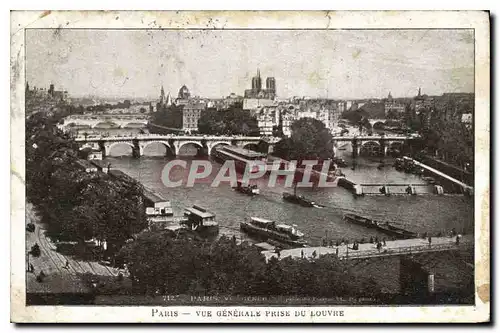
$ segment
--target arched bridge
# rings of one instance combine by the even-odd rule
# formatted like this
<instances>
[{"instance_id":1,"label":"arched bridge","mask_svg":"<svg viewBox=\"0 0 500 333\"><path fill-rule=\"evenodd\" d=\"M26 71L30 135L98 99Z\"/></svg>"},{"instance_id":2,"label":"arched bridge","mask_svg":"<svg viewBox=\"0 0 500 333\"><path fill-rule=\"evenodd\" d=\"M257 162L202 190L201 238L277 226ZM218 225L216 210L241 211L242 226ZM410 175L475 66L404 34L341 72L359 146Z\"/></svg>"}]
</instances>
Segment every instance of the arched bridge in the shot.
<instances>
[{"instance_id":1,"label":"arched bridge","mask_svg":"<svg viewBox=\"0 0 500 333\"><path fill-rule=\"evenodd\" d=\"M134 156L139 157L144 155L144 151L150 144L158 144L162 145L166 148L167 154L178 155L181 148L186 145L192 145L198 148L198 151L210 155L212 151L216 146L223 145L234 145L243 148L250 148L263 143L268 147L268 152L271 152L275 143L277 142L277 138L261 137L239 136L220 136L186 135L141 134L133 136L86 136L88 137L78 136L75 140L80 143L82 149L88 147L94 149L102 150L104 156L109 155L110 150L116 145L121 144L130 145Z\"/></svg>"},{"instance_id":2,"label":"arched bridge","mask_svg":"<svg viewBox=\"0 0 500 333\"><path fill-rule=\"evenodd\" d=\"M352 147L353 155L359 156L361 152L366 152L376 155L386 155L389 150L397 150L401 151L403 145L409 141L417 138L417 136L397 135L373 135L367 136L333 136L334 145L333 149L335 153L339 146L346 143L350 143Z\"/></svg>"},{"instance_id":3,"label":"arched bridge","mask_svg":"<svg viewBox=\"0 0 500 333\"><path fill-rule=\"evenodd\" d=\"M83 128L145 128L149 121L147 115L135 115L129 114L131 115L72 115L65 118L60 126L62 129L66 129L74 127Z\"/></svg>"}]
</instances>

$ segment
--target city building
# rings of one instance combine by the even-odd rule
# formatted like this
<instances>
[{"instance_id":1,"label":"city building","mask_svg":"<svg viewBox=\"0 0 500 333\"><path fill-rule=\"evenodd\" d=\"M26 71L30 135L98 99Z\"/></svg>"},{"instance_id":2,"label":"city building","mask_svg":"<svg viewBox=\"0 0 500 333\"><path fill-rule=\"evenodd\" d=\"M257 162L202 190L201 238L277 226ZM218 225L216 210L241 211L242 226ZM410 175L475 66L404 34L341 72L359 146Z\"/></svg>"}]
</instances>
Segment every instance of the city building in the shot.
<instances>
[{"instance_id":1,"label":"city building","mask_svg":"<svg viewBox=\"0 0 500 333\"><path fill-rule=\"evenodd\" d=\"M274 126L277 126L278 124L275 119L275 114L276 110L275 108L269 109L271 108L262 108L258 113L256 118L259 129L260 134L263 135L267 136L271 136L273 133Z\"/></svg>"},{"instance_id":2,"label":"city building","mask_svg":"<svg viewBox=\"0 0 500 333\"><path fill-rule=\"evenodd\" d=\"M277 104L274 100L268 99L254 99L244 98L243 103L243 110L255 110L259 109L263 107L267 107L277 105Z\"/></svg>"},{"instance_id":3,"label":"city building","mask_svg":"<svg viewBox=\"0 0 500 333\"><path fill-rule=\"evenodd\" d=\"M252 88L245 90L244 97L246 99L274 99L276 96L276 81L274 77L268 77L266 80L266 87L264 90L262 87L262 80L260 74L260 70L257 70L257 75L252 78Z\"/></svg>"},{"instance_id":4,"label":"city building","mask_svg":"<svg viewBox=\"0 0 500 333\"><path fill-rule=\"evenodd\" d=\"M26 113L41 112L47 112L52 110L59 105L63 105L68 103L69 99L67 91L61 90L55 90L54 84L50 84L48 89L34 87L32 90L27 82L25 90L25 105Z\"/></svg>"},{"instance_id":5,"label":"city building","mask_svg":"<svg viewBox=\"0 0 500 333\"><path fill-rule=\"evenodd\" d=\"M201 116L203 111L207 109L207 104L203 102L194 100L195 101L190 101L186 104L183 105L182 112L182 127L184 131L189 132L194 132L198 131L198 121Z\"/></svg>"},{"instance_id":6,"label":"city building","mask_svg":"<svg viewBox=\"0 0 500 333\"><path fill-rule=\"evenodd\" d=\"M406 107L405 104L398 101L392 97L391 92L389 92L387 99L384 100L384 109L385 117L391 119L401 118L404 115Z\"/></svg>"}]
</instances>

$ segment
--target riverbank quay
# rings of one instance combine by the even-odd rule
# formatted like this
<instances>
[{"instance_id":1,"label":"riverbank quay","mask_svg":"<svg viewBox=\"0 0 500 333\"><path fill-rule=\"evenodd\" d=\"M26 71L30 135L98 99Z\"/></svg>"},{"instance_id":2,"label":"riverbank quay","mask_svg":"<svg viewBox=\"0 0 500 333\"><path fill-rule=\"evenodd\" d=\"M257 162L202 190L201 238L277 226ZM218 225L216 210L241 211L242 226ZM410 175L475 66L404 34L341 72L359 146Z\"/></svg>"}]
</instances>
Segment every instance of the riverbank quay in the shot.
<instances>
[{"instance_id":1,"label":"riverbank quay","mask_svg":"<svg viewBox=\"0 0 500 333\"><path fill-rule=\"evenodd\" d=\"M359 244L359 250L353 250L352 245L335 247L314 247L282 250L279 255L274 251L262 251L267 260L304 260L313 262L326 255L339 258L344 265L345 269L352 273L370 276L382 294L379 299L383 304L438 304L442 303L463 304L474 304L474 262L473 235L466 235L461 238L460 243L456 245L456 238L444 237L434 237L430 245L428 240L420 239L389 241L379 251L374 244Z\"/></svg>"},{"instance_id":2,"label":"riverbank quay","mask_svg":"<svg viewBox=\"0 0 500 333\"><path fill-rule=\"evenodd\" d=\"M89 279L92 275L96 280L113 278L111 279L116 280L119 274L126 276L126 271L112 267L101 262L84 260L72 255L62 253L57 250L58 244L54 242L45 234L46 230L37 215L36 210L30 202L26 204L26 224L35 224L34 232L26 231L26 291L28 304L67 304L91 303L93 298L93 290ZM40 249L40 254L36 257L29 252L36 243Z\"/></svg>"},{"instance_id":3,"label":"riverbank quay","mask_svg":"<svg viewBox=\"0 0 500 333\"><path fill-rule=\"evenodd\" d=\"M352 244L328 247L324 246L298 248L281 250L279 256L276 251L272 250L262 251L267 261L274 257L278 259L283 259L289 257L295 259L301 258L304 259L315 259L322 255L333 254L342 260L388 256L395 256L409 254L429 252L436 252L450 250L460 250L472 248L474 244L474 239L473 235L463 235L457 245L456 237L432 237L430 244L428 238L417 238L401 240L386 241L386 245L379 250L376 243L369 243L359 244L359 250L352 250Z\"/></svg>"}]
</instances>

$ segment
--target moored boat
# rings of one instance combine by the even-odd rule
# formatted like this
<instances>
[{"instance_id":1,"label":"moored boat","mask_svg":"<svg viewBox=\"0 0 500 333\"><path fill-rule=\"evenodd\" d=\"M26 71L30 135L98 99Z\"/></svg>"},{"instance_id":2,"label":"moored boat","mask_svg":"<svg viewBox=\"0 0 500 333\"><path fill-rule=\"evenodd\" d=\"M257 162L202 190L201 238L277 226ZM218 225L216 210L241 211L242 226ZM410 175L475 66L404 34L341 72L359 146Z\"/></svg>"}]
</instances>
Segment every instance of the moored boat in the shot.
<instances>
[{"instance_id":1,"label":"moored boat","mask_svg":"<svg viewBox=\"0 0 500 333\"><path fill-rule=\"evenodd\" d=\"M159 194L147 189L144 189L143 194L143 199L146 206L146 216L149 223L149 227L155 229L162 229L174 221L174 215L171 203L170 201L164 198Z\"/></svg>"},{"instance_id":2,"label":"moored boat","mask_svg":"<svg viewBox=\"0 0 500 333\"><path fill-rule=\"evenodd\" d=\"M248 167L250 173L267 172L267 158L266 154L234 146L221 146L213 149L212 156L217 160L221 162L230 161L234 161L236 170L241 173L245 172Z\"/></svg>"},{"instance_id":3,"label":"moored boat","mask_svg":"<svg viewBox=\"0 0 500 333\"><path fill-rule=\"evenodd\" d=\"M275 221L257 217L252 217L247 221L239 223L241 230L249 234L257 236L260 238L273 240L285 245L296 247L303 247L307 245L307 243L304 239L304 234L297 229L295 225L281 224L276 224Z\"/></svg>"},{"instance_id":4,"label":"moored boat","mask_svg":"<svg viewBox=\"0 0 500 333\"><path fill-rule=\"evenodd\" d=\"M260 192L256 185L249 185L244 184L240 181L237 181L237 185L235 188L236 191L249 195L258 195Z\"/></svg>"},{"instance_id":5,"label":"moored boat","mask_svg":"<svg viewBox=\"0 0 500 333\"><path fill-rule=\"evenodd\" d=\"M346 213L344 216L344 220L353 223L378 230L388 235L402 239L416 238L418 235L415 233L396 226L387 222L383 222L375 220L355 214L350 213Z\"/></svg>"},{"instance_id":6,"label":"moored boat","mask_svg":"<svg viewBox=\"0 0 500 333\"><path fill-rule=\"evenodd\" d=\"M312 200L308 199L301 195L297 195L292 193L284 192L283 195L283 200L293 203L298 204L304 207L315 207L316 203Z\"/></svg>"},{"instance_id":7,"label":"moored boat","mask_svg":"<svg viewBox=\"0 0 500 333\"><path fill-rule=\"evenodd\" d=\"M185 219L181 223L186 226L189 230L194 231L200 235L209 236L218 234L219 230L219 226L214 213L208 212L205 208L195 205L190 208L186 208L184 214Z\"/></svg>"}]
</instances>

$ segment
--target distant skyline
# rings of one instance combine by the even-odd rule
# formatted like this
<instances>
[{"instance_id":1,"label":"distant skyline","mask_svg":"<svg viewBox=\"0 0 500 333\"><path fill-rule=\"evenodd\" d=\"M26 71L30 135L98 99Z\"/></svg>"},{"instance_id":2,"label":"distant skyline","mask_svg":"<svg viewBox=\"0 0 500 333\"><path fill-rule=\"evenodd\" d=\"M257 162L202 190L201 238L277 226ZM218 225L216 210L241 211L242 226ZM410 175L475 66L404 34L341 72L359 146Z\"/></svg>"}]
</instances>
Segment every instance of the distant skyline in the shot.
<instances>
[{"instance_id":1,"label":"distant skyline","mask_svg":"<svg viewBox=\"0 0 500 333\"><path fill-rule=\"evenodd\" d=\"M259 68L264 82L266 77L275 77L278 98L301 96L342 99L384 98L390 92L394 98L415 96L421 86L423 94L438 95L448 92L474 92L474 47L473 30L231 30L116 30L26 29L26 78L31 86L46 87L53 82L58 89L68 90L70 96L80 97L88 95L119 98L140 98L155 99L159 97L161 86L175 98L181 85L186 85L193 95L218 99L231 93L243 95L245 89L251 88L251 80Z\"/></svg>"}]
</instances>

